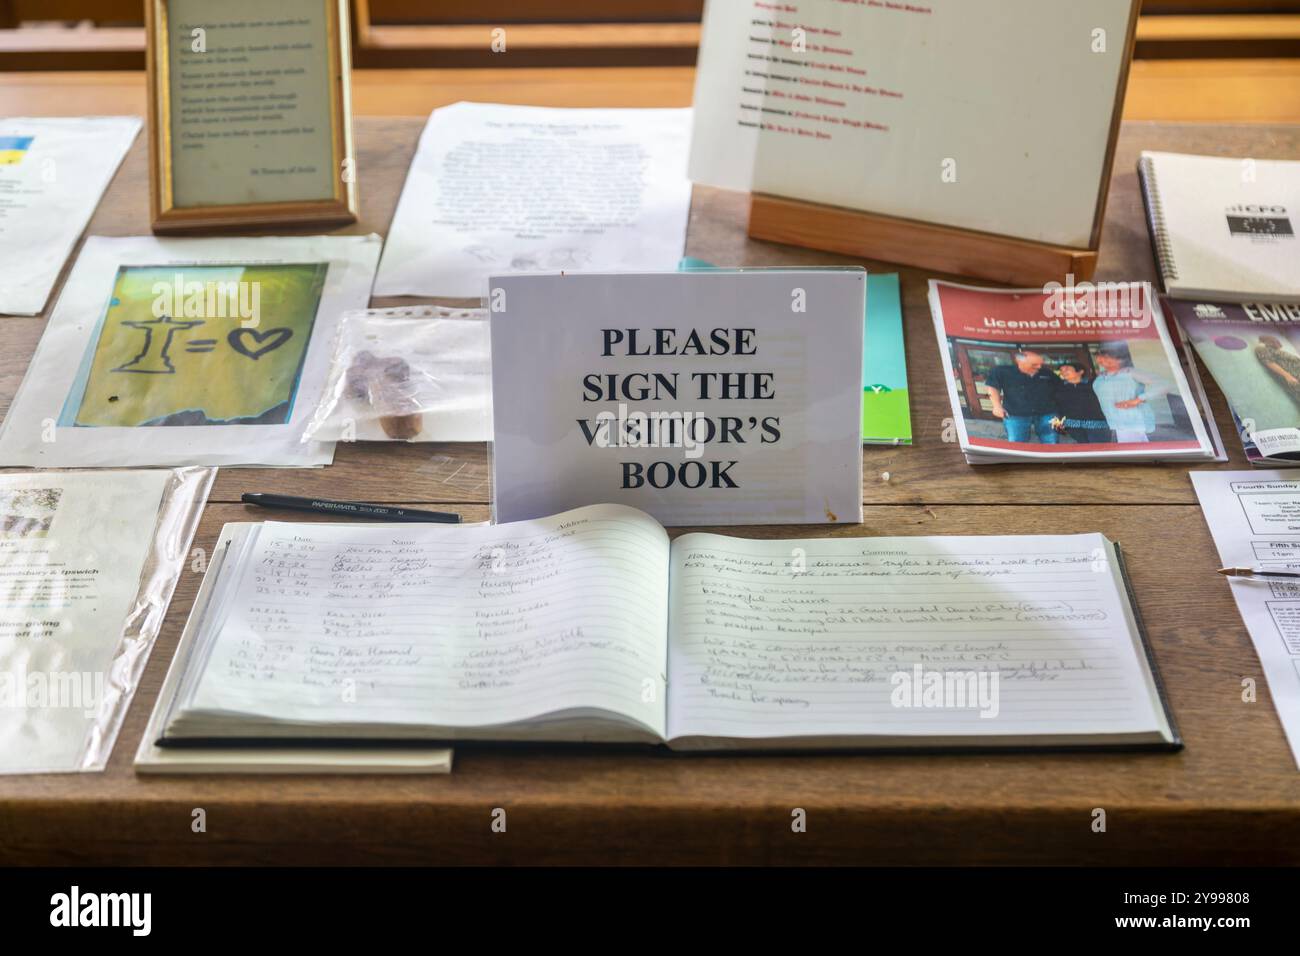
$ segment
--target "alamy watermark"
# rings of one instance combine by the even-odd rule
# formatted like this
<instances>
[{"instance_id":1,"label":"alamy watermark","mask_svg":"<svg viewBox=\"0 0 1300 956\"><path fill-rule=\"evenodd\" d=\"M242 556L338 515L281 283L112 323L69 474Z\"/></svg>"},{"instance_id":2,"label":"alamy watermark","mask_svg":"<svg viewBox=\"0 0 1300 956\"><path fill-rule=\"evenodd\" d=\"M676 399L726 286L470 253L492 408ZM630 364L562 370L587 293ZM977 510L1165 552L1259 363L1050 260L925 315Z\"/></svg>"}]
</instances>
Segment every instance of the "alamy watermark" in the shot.
<instances>
[{"instance_id":1,"label":"alamy watermark","mask_svg":"<svg viewBox=\"0 0 1300 956\"><path fill-rule=\"evenodd\" d=\"M980 718L993 719L1000 713L1000 673L995 670L929 670L916 663L910 671L897 671L891 675L891 704L896 708L939 709L978 709Z\"/></svg>"},{"instance_id":2,"label":"alamy watermark","mask_svg":"<svg viewBox=\"0 0 1300 956\"><path fill-rule=\"evenodd\" d=\"M684 457L688 459L698 458L703 454L705 445L718 437L718 423L710 416L688 411L642 411L630 409L625 403L619 403L617 411L604 410L596 414L591 422L579 422L590 444L602 448L682 448Z\"/></svg>"},{"instance_id":3,"label":"alamy watermark","mask_svg":"<svg viewBox=\"0 0 1300 956\"><path fill-rule=\"evenodd\" d=\"M81 710L87 718L96 714L105 698L106 678L104 672L27 671L25 663L20 662L15 669L0 673L0 709L68 709Z\"/></svg>"},{"instance_id":4,"label":"alamy watermark","mask_svg":"<svg viewBox=\"0 0 1300 956\"><path fill-rule=\"evenodd\" d=\"M1110 329L1134 329L1149 326L1152 320L1152 310L1148 288L1141 283L1121 282L1076 282L1073 273L1067 275L1065 283L1049 282L1042 287L1044 296L1043 313L1045 319L1063 321L1066 328Z\"/></svg>"},{"instance_id":5,"label":"alamy watermark","mask_svg":"<svg viewBox=\"0 0 1300 956\"><path fill-rule=\"evenodd\" d=\"M243 328L256 328L260 323L261 282L255 281L230 280L186 281L183 274L178 272L174 276L172 282L155 282L151 290L153 295L152 312L155 318L238 318Z\"/></svg>"}]
</instances>

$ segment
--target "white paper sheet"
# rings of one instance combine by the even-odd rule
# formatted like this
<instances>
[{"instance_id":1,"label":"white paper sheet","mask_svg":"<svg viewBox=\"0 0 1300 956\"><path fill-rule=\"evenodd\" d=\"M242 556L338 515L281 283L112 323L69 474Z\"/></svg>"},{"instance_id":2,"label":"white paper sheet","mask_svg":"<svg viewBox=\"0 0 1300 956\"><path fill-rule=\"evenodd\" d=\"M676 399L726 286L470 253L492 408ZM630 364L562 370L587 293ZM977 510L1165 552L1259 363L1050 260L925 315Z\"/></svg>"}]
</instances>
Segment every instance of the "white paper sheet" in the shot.
<instances>
[{"instance_id":1,"label":"white paper sheet","mask_svg":"<svg viewBox=\"0 0 1300 956\"><path fill-rule=\"evenodd\" d=\"M41 313L69 253L94 212L104 192L143 123L139 117L96 117L88 118L0 118L0 314L35 315Z\"/></svg>"},{"instance_id":2,"label":"white paper sheet","mask_svg":"<svg viewBox=\"0 0 1300 956\"><path fill-rule=\"evenodd\" d=\"M75 467L209 465L318 466L333 460L333 443L300 442L302 432L320 397L338 319L344 311L367 306L381 239L375 236L158 239L147 237L87 239L0 431L0 466ZM190 299L191 282L204 292L201 302ZM224 282L235 294L224 299L216 295Z\"/></svg>"},{"instance_id":3,"label":"white paper sheet","mask_svg":"<svg viewBox=\"0 0 1300 956\"><path fill-rule=\"evenodd\" d=\"M1281 471L1224 472L1198 471L1190 474L1223 566L1279 570L1300 570L1300 477ZM1300 580L1228 578L1236 604L1250 634L1268 682L1269 691L1296 761L1300 766Z\"/></svg>"},{"instance_id":4,"label":"white paper sheet","mask_svg":"<svg viewBox=\"0 0 1300 956\"><path fill-rule=\"evenodd\" d=\"M100 713L112 707L111 696L122 690L122 676L113 671L126 617L139 588L145 560L153 547L162 495L173 472L157 471L0 475L0 772L77 770Z\"/></svg>"},{"instance_id":5,"label":"white paper sheet","mask_svg":"<svg viewBox=\"0 0 1300 956\"><path fill-rule=\"evenodd\" d=\"M487 276L516 272L672 270L683 253L692 187L686 175L690 109L557 109L459 102L434 112L425 128L387 237L375 289L376 296L422 295L452 297L481 297Z\"/></svg>"}]
</instances>

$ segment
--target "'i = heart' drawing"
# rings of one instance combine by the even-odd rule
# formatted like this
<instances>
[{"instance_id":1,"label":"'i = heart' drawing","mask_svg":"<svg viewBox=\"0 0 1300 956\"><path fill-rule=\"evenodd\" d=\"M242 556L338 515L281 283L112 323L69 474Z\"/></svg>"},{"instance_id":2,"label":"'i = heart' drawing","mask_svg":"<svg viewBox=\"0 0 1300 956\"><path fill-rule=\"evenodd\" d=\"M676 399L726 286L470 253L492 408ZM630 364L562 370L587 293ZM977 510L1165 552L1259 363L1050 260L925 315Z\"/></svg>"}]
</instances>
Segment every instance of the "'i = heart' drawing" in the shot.
<instances>
[{"instance_id":1,"label":"'i = heart' drawing","mask_svg":"<svg viewBox=\"0 0 1300 956\"><path fill-rule=\"evenodd\" d=\"M231 330L227 337L230 346L237 352L254 360L283 346L293 335L293 330L288 328L275 328L262 332L249 328Z\"/></svg>"}]
</instances>

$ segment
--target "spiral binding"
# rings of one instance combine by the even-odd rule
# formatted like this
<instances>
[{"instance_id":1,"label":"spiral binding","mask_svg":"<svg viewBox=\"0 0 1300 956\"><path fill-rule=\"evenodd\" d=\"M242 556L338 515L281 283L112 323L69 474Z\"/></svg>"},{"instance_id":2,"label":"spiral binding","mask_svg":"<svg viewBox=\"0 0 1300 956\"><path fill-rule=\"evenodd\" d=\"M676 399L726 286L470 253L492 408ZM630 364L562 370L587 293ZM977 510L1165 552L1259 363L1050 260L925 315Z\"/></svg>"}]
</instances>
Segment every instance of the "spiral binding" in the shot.
<instances>
[{"instance_id":1,"label":"spiral binding","mask_svg":"<svg viewBox=\"0 0 1300 956\"><path fill-rule=\"evenodd\" d=\"M1156 182L1153 161L1150 157L1145 157L1139 162L1151 233L1152 243L1166 288L1171 281L1179 279L1179 275L1174 257L1172 244L1167 228L1158 186Z\"/></svg>"}]
</instances>

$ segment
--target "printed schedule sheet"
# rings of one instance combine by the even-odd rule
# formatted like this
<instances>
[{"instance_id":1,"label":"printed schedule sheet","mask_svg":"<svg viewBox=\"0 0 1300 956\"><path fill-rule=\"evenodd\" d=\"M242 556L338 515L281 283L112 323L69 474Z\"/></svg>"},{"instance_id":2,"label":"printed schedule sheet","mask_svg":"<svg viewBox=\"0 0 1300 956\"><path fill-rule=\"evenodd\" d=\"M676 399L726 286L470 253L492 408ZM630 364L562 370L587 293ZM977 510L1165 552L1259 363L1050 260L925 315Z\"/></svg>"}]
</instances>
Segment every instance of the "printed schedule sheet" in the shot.
<instances>
[{"instance_id":1,"label":"printed schedule sheet","mask_svg":"<svg viewBox=\"0 0 1300 956\"><path fill-rule=\"evenodd\" d=\"M1263 571L1300 571L1300 476L1278 471L1196 472L1190 474L1223 566L1251 568ZM1228 579L1236 604L1249 632L1267 678L1269 689L1295 759L1300 765L1300 578L1237 577Z\"/></svg>"}]
</instances>

